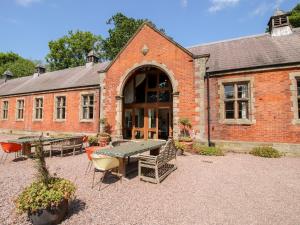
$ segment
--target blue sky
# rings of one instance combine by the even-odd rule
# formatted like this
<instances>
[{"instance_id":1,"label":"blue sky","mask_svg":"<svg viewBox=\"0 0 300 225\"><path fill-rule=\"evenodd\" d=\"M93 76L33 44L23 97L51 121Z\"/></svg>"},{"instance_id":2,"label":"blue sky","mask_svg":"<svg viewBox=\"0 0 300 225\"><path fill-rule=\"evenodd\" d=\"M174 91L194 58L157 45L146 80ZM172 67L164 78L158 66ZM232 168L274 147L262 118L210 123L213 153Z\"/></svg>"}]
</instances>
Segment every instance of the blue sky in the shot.
<instances>
[{"instance_id":1,"label":"blue sky","mask_svg":"<svg viewBox=\"0 0 300 225\"><path fill-rule=\"evenodd\" d=\"M108 26L106 22L111 16L117 12L121 12L128 16L136 18L147 18L151 20L160 28L164 28L169 36L173 37L175 41L186 47L197 44L232 38L249 35L258 34L264 32L269 18L277 7L286 10L292 9L300 0L0 0L0 25L1 29L0 40L0 52L14 51L24 57L32 59L44 59L49 50L48 47L48 42L63 36L70 30L78 30L90 31L95 34L107 37Z\"/></svg>"}]
</instances>

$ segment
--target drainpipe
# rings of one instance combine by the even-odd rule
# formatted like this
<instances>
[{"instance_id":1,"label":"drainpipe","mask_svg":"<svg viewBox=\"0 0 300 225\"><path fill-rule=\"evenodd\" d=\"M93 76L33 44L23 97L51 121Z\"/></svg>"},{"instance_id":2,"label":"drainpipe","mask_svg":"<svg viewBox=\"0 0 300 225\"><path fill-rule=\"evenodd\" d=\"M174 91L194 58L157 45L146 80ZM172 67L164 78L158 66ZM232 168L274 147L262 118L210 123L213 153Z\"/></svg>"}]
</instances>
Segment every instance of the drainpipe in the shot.
<instances>
[{"instance_id":1,"label":"drainpipe","mask_svg":"<svg viewBox=\"0 0 300 225\"><path fill-rule=\"evenodd\" d=\"M206 73L207 83L207 119L208 131L207 135L208 133L208 145L209 147L212 146L211 139L211 129L210 116L211 118L210 111L210 80L210 76L209 72Z\"/></svg>"},{"instance_id":2,"label":"drainpipe","mask_svg":"<svg viewBox=\"0 0 300 225\"><path fill-rule=\"evenodd\" d=\"M100 123L101 117L100 119L101 113L100 111L101 107L101 85L99 85L99 97L98 102L99 100L98 105L98 120L99 118L98 123L98 133L102 132L101 131L101 127Z\"/></svg>"}]
</instances>

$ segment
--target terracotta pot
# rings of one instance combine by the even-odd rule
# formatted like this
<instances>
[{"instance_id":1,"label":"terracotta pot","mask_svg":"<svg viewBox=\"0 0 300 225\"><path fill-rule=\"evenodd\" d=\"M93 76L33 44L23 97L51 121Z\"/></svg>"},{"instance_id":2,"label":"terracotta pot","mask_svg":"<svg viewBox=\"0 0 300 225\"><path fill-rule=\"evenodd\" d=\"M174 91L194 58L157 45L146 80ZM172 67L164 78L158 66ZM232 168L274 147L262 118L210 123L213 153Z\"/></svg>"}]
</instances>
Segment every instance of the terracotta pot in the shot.
<instances>
[{"instance_id":1,"label":"terracotta pot","mask_svg":"<svg viewBox=\"0 0 300 225\"><path fill-rule=\"evenodd\" d=\"M68 200L63 200L59 206L54 208L55 209L42 209L37 212L31 214L29 213L28 215L33 225L55 225L61 223L65 217L68 211Z\"/></svg>"},{"instance_id":2,"label":"terracotta pot","mask_svg":"<svg viewBox=\"0 0 300 225\"><path fill-rule=\"evenodd\" d=\"M189 152L193 152L193 142L191 141L178 141L181 143L185 146L185 151Z\"/></svg>"}]
</instances>

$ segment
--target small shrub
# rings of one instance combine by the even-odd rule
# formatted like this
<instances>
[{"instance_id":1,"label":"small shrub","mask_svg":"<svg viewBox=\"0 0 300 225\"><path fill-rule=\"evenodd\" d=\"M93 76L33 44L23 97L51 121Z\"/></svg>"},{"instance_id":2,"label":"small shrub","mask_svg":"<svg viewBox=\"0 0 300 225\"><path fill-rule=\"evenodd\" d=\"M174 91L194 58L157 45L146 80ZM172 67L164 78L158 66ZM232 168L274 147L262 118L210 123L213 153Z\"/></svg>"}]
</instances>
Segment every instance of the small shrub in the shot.
<instances>
[{"instance_id":1,"label":"small shrub","mask_svg":"<svg viewBox=\"0 0 300 225\"><path fill-rule=\"evenodd\" d=\"M198 144L194 144L193 148L195 152L201 155L214 156L224 156L224 155L223 151L219 148L215 147L209 147L204 145Z\"/></svg>"},{"instance_id":2,"label":"small shrub","mask_svg":"<svg viewBox=\"0 0 300 225\"><path fill-rule=\"evenodd\" d=\"M98 144L98 137L96 136L89 136L88 139L89 145L92 146L97 146Z\"/></svg>"},{"instance_id":3,"label":"small shrub","mask_svg":"<svg viewBox=\"0 0 300 225\"><path fill-rule=\"evenodd\" d=\"M76 189L73 183L65 179L61 178L56 178L52 177L49 181L48 185L45 185L42 181L38 181L33 183L24 190L18 197L16 201L16 205L19 212L28 212L32 213L36 212L40 209L50 209L59 205L63 199L69 200L74 194Z\"/></svg>"},{"instance_id":4,"label":"small shrub","mask_svg":"<svg viewBox=\"0 0 300 225\"><path fill-rule=\"evenodd\" d=\"M181 143L178 141L176 141L175 144L176 149L179 150L185 151L185 145Z\"/></svg>"},{"instance_id":5,"label":"small shrub","mask_svg":"<svg viewBox=\"0 0 300 225\"><path fill-rule=\"evenodd\" d=\"M255 147L257 148L253 148L250 152L250 154L257 156L269 158L278 158L282 156L282 154L277 150L271 147Z\"/></svg>"},{"instance_id":6,"label":"small shrub","mask_svg":"<svg viewBox=\"0 0 300 225\"><path fill-rule=\"evenodd\" d=\"M179 141L184 142L192 142L193 140L191 137L187 136L181 136L183 137L179 137Z\"/></svg>"}]
</instances>

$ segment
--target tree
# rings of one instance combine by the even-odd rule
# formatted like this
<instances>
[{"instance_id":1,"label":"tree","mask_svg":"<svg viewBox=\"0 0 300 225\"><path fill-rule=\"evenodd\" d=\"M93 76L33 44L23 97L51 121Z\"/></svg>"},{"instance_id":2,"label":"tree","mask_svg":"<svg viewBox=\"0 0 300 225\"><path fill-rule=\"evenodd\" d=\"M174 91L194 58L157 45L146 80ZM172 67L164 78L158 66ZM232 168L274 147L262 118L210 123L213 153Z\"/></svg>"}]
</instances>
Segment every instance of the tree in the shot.
<instances>
[{"instance_id":1,"label":"tree","mask_svg":"<svg viewBox=\"0 0 300 225\"><path fill-rule=\"evenodd\" d=\"M298 4L297 4L295 8L291 11L291 15L289 16L289 20L292 26L295 27L300 27L300 3Z\"/></svg>"},{"instance_id":2,"label":"tree","mask_svg":"<svg viewBox=\"0 0 300 225\"><path fill-rule=\"evenodd\" d=\"M17 54L12 52L5 53L1 53L0 51L0 75L2 75L6 70L10 70L14 75L14 77L17 77L28 76L33 74L35 70L35 63L30 60L23 58Z\"/></svg>"},{"instance_id":3,"label":"tree","mask_svg":"<svg viewBox=\"0 0 300 225\"><path fill-rule=\"evenodd\" d=\"M109 37L104 40L103 41L103 50L106 59L112 60L120 51L132 36L143 23L147 21L148 22L153 26L156 27L152 22L146 19L137 19L131 18L126 16L121 13L117 13L111 17L107 22L108 25L112 25L114 27L108 30L109 36ZM164 30L160 28L160 31L164 32Z\"/></svg>"},{"instance_id":4,"label":"tree","mask_svg":"<svg viewBox=\"0 0 300 225\"><path fill-rule=\"evenodd\" d=\"M50 69L51 71L84 65L86 62L86 57L89 52L93 50L97 53L99 58L101 58L101 51L100 53L101 48L102 38L93 34L90 32L76 31L74 32L69 30L68 35L63 36L63 37L53 41L50 41L48 45L49 45L50 53L46 56L46 60L49 64Z\"/></svg>"}]
</instances>

